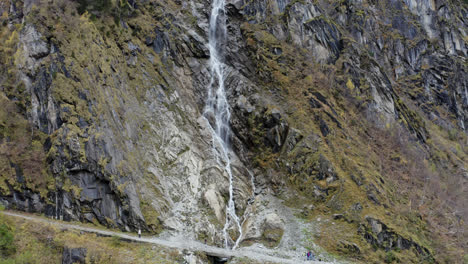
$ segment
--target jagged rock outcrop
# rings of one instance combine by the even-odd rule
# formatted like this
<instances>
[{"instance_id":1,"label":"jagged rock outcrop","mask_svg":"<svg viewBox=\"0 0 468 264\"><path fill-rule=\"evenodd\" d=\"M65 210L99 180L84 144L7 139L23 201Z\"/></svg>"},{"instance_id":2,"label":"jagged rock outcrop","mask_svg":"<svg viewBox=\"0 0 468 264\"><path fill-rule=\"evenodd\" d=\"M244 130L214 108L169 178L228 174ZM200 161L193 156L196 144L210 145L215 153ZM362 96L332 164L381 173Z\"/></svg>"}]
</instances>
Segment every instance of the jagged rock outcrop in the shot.
<instances>
[{"instance_id":1,"label":"jagged rock outcrop","mask_svg":"<svg viewBox=\"0 0 468 264\"><path fill-rule=\"evenodd\" d=\"M384 224L378 220L371 217L366 217L367 222L367 226L361 226L359 231L369 243L376 247L379 247L385 249L385 251L389 251L393 249L404 250L413 249L427 261L435 261L432 257L431 252L426 248L422 247L416 243L401 236L395 233L389 228Z\"/></svg>"}]
</instances>

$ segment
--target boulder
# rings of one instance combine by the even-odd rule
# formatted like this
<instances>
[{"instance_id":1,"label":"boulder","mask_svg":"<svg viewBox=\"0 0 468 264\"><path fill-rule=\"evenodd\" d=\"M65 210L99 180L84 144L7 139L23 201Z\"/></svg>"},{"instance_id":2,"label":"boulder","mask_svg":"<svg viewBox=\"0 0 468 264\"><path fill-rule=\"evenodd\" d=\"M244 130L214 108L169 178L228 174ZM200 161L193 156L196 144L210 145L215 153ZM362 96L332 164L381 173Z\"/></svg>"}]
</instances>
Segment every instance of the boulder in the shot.
<instances>
[{"instance_id":1,"label":"boulder","mask_svg":"<svg viewBox=\"0 0 468 264\"><path fill-rule=\"evenodd\" d=\"M267 215L266 214L262 227L263 231L262 236L262 241L263 239L265 245L271 247L273 247L279 244L283 235L284 231L284 224L279 216L275 213L271 213Z\"/></svg>"},{"instance_id":2,"label":"boulder","mask_svg":"<svg viewBox=\"0 0 468 264\"><path fill-rule=\"evenodd\" d=\"M87 249L85 248L71 248L65 247L63 251L62 262L62 264L77 264L75 263L85 264L86 262Z\"/></svg>"},{"instance_id":3,"label":"boulder","mask_svg":"<svg viewBox=\"0 0 468 264\"><path fill-rule=\"evenodd\" d=\"M270 210L267 210L248 218L247 222L244 226L244 236L243 243L246 244L256 243L260 243L268 247L273 247L277 246L280 242L282 238L284 231L285 227L283 221L278 215L278 214Z\"/></svg>"}]
</instances>

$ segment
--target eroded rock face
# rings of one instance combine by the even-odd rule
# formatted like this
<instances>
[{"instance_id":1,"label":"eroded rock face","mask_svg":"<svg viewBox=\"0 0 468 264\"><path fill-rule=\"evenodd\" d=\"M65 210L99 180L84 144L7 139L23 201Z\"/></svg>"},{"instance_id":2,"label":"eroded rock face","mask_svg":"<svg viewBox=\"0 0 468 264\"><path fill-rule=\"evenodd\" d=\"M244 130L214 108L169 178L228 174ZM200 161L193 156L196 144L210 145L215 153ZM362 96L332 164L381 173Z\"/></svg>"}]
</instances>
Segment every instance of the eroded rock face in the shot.
<instances>
[{"instance_id":1,"label":"eroded rock face","mask_svg":"<svg viewBox=\"0 0 468 264\"><path fill-rule=\"evenodd\" d=\"M210 188L204 195L204 197L209 206L213 209L218 220L221 222L223 221L224 217L222 213L224 210L223 206L222 208L223 201L222 203L222 198L218 192L213 188Z\"/></svg>"},{"instance_id":2,"label":"eroded rock face","mask_svg":"<svg viewBox=\"0 0 468 264\"><path fill-rule=\"evenodd\" d=\"M27 25L25 28L20 41L21 41L24 48L25 57L30 57L37 60L48 55L49 53L49 45L42 38L41 40L42 34L38 33L33 25ZM33 66L34 62L28 61L30 62L25 62L29 66Z\"/></svg>"}]
</instances>

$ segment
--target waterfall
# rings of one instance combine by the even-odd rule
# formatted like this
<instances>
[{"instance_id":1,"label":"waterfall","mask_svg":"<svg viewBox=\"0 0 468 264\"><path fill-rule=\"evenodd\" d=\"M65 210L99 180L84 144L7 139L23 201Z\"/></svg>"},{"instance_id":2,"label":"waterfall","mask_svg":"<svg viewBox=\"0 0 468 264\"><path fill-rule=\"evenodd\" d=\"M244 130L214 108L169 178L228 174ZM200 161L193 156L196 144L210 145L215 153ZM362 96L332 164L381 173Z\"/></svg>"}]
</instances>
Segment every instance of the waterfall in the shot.
<instances>
[{"instance_id":1,"label":"waterfall","mask_svg":"<svg viewBox=\"0 0 468 264\"><path fill-rule=\"evenodd\" d=\"M16 208L20 208L19 207L18 201L16 197L16 192L13 192L13 197Z\"/></svg>"},{"instance_id":2,"label":"waterfall","mask_svg":"<svg viewBox=\"0 0 468 264\"><path fill-rule=\"evenodd\" d=\"M58 190L55 194L56 206L56 218L58 221L59 217L58 202Z\"/></svg>"},{"instance_id":3,"label":"waterfall","mask_svg":"<svg viewBox=\"0 0 468 264\"><path fill-rule=\"evenodd\" d=\"M224 57L223 53L227 34L225 12L224 8L225 4L225 0L213 0L209 29L209 43L210 61L209 61L211 77L210 83L208 89L207 101L203 115L208 120L211 125L214 142L213 149L219 163L224 165L224 169L229 178L229 199L226 208L226 220L223 231L225 247L229 249L229 239L228 229L233 225L239 232L239 236L235 242L232 249L237 248L242 236L242 230L240 220L235 211L235 203L233 199L233 176L231 166L231 159L229 155L230 147L229 140L231 132L229 123L231 115L225 89L225 74ZM220 150L216 150L216 143L218 143Z\"/></svg>"}]
</instances>

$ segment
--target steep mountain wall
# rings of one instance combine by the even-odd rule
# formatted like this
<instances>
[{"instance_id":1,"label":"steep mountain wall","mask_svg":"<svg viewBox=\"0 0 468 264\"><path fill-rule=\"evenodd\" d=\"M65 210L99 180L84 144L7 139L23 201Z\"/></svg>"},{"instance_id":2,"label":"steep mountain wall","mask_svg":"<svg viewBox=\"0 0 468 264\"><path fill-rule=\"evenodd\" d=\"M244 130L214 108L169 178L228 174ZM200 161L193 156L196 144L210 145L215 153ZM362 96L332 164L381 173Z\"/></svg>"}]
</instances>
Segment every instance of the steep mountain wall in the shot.
<instances>
[{"instance_id":1,"label":"steep mountain wall","mask_svg":"<svg viewBox=\"0 0 468 264\"><path fill-rule=\"evenodd\" d=\"M226 42L221 44L225 61L226 89L231 112L231 155L236 211L244 223L241 246L257 247L259 242L285 255L302 254L308 247L323 253L323 258L330 259L340 256L355 261L379 263L383 261L461 263L466 253L466 211L468 98L467 85L467 5L461 1L412 0L365 1L228 0L225 7L228 34ZM220 150L212 136L209 120L202 117L210 81L208 29L212 2L203 0L180 1L40 0L17 1L1 0L0 5L1 40L0 61L1 108L0 116L0 202L9 208L42 213L52 217L95 223L130 231L140 228L167 236L182 234L187 237L222 246L226 203L229 198L229 176L215 154ZM230 235L234 241L240 234L232 228Z\"/></svg>"}]
</instances>

